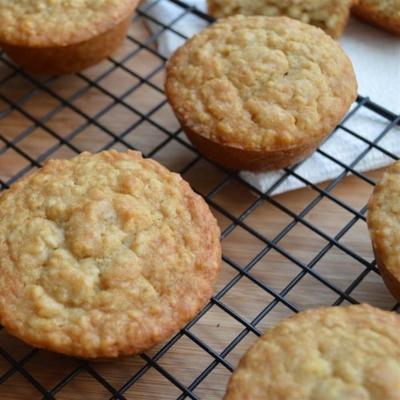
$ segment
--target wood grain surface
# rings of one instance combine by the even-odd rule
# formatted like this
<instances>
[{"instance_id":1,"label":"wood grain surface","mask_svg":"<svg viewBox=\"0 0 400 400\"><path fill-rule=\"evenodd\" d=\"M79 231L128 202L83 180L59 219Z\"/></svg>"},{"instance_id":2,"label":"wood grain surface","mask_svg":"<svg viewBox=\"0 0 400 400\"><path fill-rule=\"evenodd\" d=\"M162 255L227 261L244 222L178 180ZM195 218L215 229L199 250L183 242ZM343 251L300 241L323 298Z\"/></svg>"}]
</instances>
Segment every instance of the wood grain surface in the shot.
<instances>
[{"instance_id":1,"label":"wood grain surface","mask_svg":"<svg viewBox=\"0 0 400 400\"><path fill-rule=\"evenodd\" d=\"M213 365L214 359L192 339L198 339L207 344L214 352L221 353L245 329L244 325L226 313L221 305L234 311L249 323L258 316L256 327L261 332L294 312L261 287L266 285L299 309L335 304L341 297L337 292L305 271L298 264L309 266L327 282L342 291L351 288L348 293L354 300L389 309L396 303L375 271L368 271L358 257L371 263L373 256L365 222L359 219L342 237L336 235L355 218L353 214L326 197L321 200L298 221L290 213L300 214L319 194L316 190L309 188L273 197L289 214L267 200L260 200L252 212L241 215L259 196L238 180L231 179L210 199L222 230L228 229L222 240L224 254L229 262L224 262L215 293L235 278L238 282L219 299L220 305L216 304L158 360L158 365L188 388L203 370ZM61 78L35 77L39 84L50 79L48 86L57 96L47 93L20 74L15 74L0 86L0 134L8 141L1 144L0 157L0 177L3 182L37 168L28 159L64 158L75 155L74 149L98 151L106 147L126 149L123 144L115 144L108 131L124 137L125 142L152 156L171 169L179 171L198 157L192 150L166 134L160 126L172 134L177 133L179 127L161 93L142 81L151 73L150 82L161 89L163 84L162 60L133 41L127 41L114 58L119 62L129 53L137 49L136 55L123 63L134 75L121 68L115 69L95 85L89 85L87 79L95 80L114 65L108 60L80 75ZM147 363L139 356L108 362L91 363L93 369L81 371L54 396L61 400L94 400L110 398L110 392L93 377L98 373L115 388L121 388L134 373ZM35 352L28 360L23 359L32 349L1 330L0 344L15 360L22 361L25 369L47 390L53 388L80 365L74 359L42 351ZM42 395L24 376L24 371L14 369L11 361L0 355L0 400L42 399ZM176 399L182 392L155 368L150 368L124 395L126 399ZM358 212L364 207L374 187L356 176L348 176L329 193ZM206 195L226 178L227 174L204 160L199 160L183 175L196 190ZM230 371L219 363L193 392L198 398L210 400L222 398ZM224 357L232 366L236 365L241 355L257 337L254 333L249 333ZM138 19L131 27L131 34L137 42L146 40L147 31ZM219 211L220 206L235 218L241 216L245 227L233 225L231 219ZM13 73L13 69L0 62L0 80ZM275 241L291 258L267 246L265 239ZM22 109L10 108L5 99L23 104ZM246 278L237 271L253 264ZM350 285L361 274L365 276L355 288ZM378 179L381 171L365 174L372 179ZM271 311L265 316L258 315L268 305ZM6 143L14 140L21 152ZM299 282L289 290L284 289L294 280ZM292 228L282 237L282 230L290 224ZM326 253L319 259L314 259L324 248ZM138 85L135 91L125 94L133 85ZM358 256L347 255L342 246ZM315 225L320 233L311 230L309 224ZM329 238L335 237L338 245L330 243ZM123 96L123 101L116 101L113 96ZM150 356L157 353L157 348L148 352ZM149 112L151 121L141 115ZM63 143L68 138L73 148ZM77 91L81 92L80 98L73 98ZM259 237L252 235L251 230L259 232ZM99 125L92 122L91 117L96 117ZM72 106L62 104L67 98ZM330 182L318 186L326 189ZM101 113L109 104L111 109ZM129 105L140 112L135 114ZM43 123L34 123L38 117ZM179 139L186 140L180 132Z\"/></svg>"}]
</instances>

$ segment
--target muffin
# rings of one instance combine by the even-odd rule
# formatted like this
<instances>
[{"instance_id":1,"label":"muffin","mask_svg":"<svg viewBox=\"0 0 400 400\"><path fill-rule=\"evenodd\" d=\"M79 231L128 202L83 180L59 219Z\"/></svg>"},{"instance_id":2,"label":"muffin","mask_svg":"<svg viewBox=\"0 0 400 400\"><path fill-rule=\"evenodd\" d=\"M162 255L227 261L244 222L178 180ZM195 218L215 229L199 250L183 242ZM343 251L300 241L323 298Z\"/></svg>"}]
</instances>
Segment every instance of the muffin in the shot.
<instances>
[{"instance_id":1,"label":"muffin","mask_svg":"<svg viewBox=\"0 0 400 400\"><path fill-rule=\"evenodd\" d=\"M383 29L395 34L400 35L400 0L360 0L359 4L353 7L352 13L363 20Z\"/></svg>"},{"instance_id":2,"label":"muffin","mask_svg":"<svg viewBox=\"0 0 400 400\"><path fill-rule=\"evenodd\" d=\"M217 224L204 200L193 192L188 185L179 175L172 173L153 160L144 160L139 153L131 151L124 153L110 151L94 155L84 153L70 160L55 160L47 162L42 169L21 180L0 196L0 323L12 334L33 346L84 358L103 358L140 353L163 341L176 332L200 310L212 295L212 286L220 269L221 251Z\"/></svg>"},{"instance_id":3,"label":"muffin","mask_svg":"<svg viewBox=\"0 0 400 400\"><path fill-rule=\"evenodd\" d=\"M247 15L287 16L319 27L334 38L338 38L342 33L348 21L352 4L359 0L311 0L304 1L300 0L208 0L208 9L210 14L217 18L226 17L238 14Z\"/></svg>"},{"instance_id":4,"label":"muffin","mask_svg":"<svg viewBox=\"0 0 400 400\"><path fill-rule=\"evenodd\" d=\"M400 395L400 316L394 313L363 305L354 306L316 309L303 312L280 323L257 341L241 360L229 382L225 400L296 400L398 400Z\"/></svg>"},{"instance_id":5,"label":"muffin","mask_svg":"<svg viewBox=\"0 0 400 400\"><path fill-rule=\"evenodd\" d=\"M400 162L396 162L386 170L381 181L377 184L373 193L369 201L367 221L377 264L383 279L389 289L396 299L400 301L400 253L399 249L400 241L400 201L399 197L400 191Z\"/></svg>"},{"instance_id":6,"label":"muffin","mask_svg":"<svg viewBox=\"0 0 400 400\"><path fill-rule=\"evenodd\" d=\"M134 10L139 0L18 0L0 0L0 46L16 64L31 72L41 74L68 74L80 71L103 60L115 51L123 42Z\"/></svg>"},{"instance_id":7,"label":"muffin","mask_svg":"<svg viewBox=\"0 0 400 400\"><path fill-rule=\"evenodd\" d=\"M306 158L338 124L356 97L357 85L353 68L349 59L337 43L320 29L286 17L236 16L220 20L191 39L174 53L167 66L166 95L177 117L190 140L207 158L230 169L262 171L288 167Z\"/></svg>"}]
</instances>

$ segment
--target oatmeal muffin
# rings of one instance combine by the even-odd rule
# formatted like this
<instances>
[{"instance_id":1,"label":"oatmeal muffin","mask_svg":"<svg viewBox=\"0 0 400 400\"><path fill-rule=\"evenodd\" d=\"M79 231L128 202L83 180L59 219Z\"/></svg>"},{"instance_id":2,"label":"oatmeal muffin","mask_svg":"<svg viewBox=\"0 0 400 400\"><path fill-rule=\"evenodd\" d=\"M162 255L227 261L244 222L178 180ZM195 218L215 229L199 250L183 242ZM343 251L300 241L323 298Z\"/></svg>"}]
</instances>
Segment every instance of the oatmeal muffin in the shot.
<instances>
[{"instance_id":1,"label":"oatmeal muffin","mask_svg":"<svg viewBox=\"0 0 400 400\"><path fill-rule=\"evenodd\" d=\"M347 23L350 13L351 6L359 0L275 0L208 0L208 9L210 14L217 18L226 17L238 14L247 15L287 16L319 27L333 37L338 38L342 33Z\"/></svg>"},{"instance_id":2,"label":"oatmeal muffin","mask_svg":"<svg viewBox=\"0 0 400 400\"><path fill-rule=\"evenodd\" d=\"M303 312L280 323L258 340L242 359L229 382L225 400L296 400L400 400L400 315L365 305L354 306L316 309Z\"/></svg>"},{"instance_id":3,"label":"oatmeal muffin","mask_svg":"<svg viewBox=\"0 0 400 400\"><path fill-rule=\"evenodd\" d=\"M193 192L188 185L179 175L172 173L153 160L144 160L138 152L121 153L110 151L94 155L84 153L70 160L56 160L47 162L43 168L18 182L0 196L0 323L12 334L33 346L84 358L111 357L140 353L163 341L178 330L198 312L209 299L220 267L221 251L217 224L204 200Z\"/></svg>"},{"instance_id":4,"label":"oatmeal muffin","mask_svg":"<svg viewBox=\"0 0 400 400\"><path fill-rule=\"evenodd\" d=\"M366 21L372 24L395 34L400 35L400 0L360 0L359 4L352 8L353 14Z\"/></svg>"},{"instance_id":5,"label":"oatmeal muffin","mask_svg":"<svg viewBox=\"0 0 400 400\"><path fill-rule=\"evenodd\" d=\"M139 0L0 0L0 46L17 64L34 73L47 74L67 74L80 71L103 60L115 51L121 44L125 36L134 10Z\"/></svg>"},{"instance_id":6,"label":"oatmeal muffin","mask_svg":"<svg viewBox=\"0 0 400 400\"><path fill-rule=\"evenodd\" d=\"M357 85L352 65L349 59L337 43L320 29L286 17L236 16L220 20L190 40L175 52L167 66L166 94L178 119L189 138L206 157L228 168L259 171L277 169L292 165L308 156L335 127L340 121L356 97Z\"/></svg>"},{"instance_id":7,"label":"oatmeal muffin","mask_svg":"<svg viewBox=\"0 0 400 400\"><path fill-rule=\"evenodd\" d=\"M394 296L400 301L400 253L399 249L400 241L400 201L399 197L400 191L400 162L397 162L386 170L381 181L377 184L373 193L369 201L368 210L368 225L372 241L374 251L378 267L387 286Z\"/></svg>"}]
</instances>

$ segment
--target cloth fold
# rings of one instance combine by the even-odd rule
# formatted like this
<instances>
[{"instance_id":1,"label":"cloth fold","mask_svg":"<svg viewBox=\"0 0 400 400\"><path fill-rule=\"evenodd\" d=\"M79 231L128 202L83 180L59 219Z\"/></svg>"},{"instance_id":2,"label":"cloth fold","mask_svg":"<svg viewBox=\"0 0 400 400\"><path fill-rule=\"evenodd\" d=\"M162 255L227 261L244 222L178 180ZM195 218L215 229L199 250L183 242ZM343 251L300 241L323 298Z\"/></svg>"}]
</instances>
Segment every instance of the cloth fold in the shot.
<instances>
[{"instance_id":1,"label":"cloth fold","mask_svg":"<svg viewBox=\"0 0 400 400\"><path fill-rule=\"evenodd\" d=\"M316 184L335 178L345 170L343 166L349 166L358 172L362 172L383 167L393 162L393 156L400 157L400 128L396 126L389 126L389 121L364 107L359 107L350 118L344 120L343 128L338 128L313 155L297 167L296 173L306 180ZM400 113L400 39L352 18L341 40L342 45L354 64L359 85L359 93L395 113ZM158 51L167 58L186 40L181 36L190 37L208 26L208 22L167 0L146 0L141 7L158 23L145 19L152 33L157 33ZM258 189L264 192L268 191L286 172L282 170L265 173L240 172L243 178ZM305 182L292 175L286 178L271 194L277 194L306 186ZM206 11L206 0L185 0L186 3L202 11ZM384 148L384 152L371 146L367 141L375 141L378 146ZM163 31L163 25L170 25L176 33L170 30Z\"/></svg>"}]
</instances>

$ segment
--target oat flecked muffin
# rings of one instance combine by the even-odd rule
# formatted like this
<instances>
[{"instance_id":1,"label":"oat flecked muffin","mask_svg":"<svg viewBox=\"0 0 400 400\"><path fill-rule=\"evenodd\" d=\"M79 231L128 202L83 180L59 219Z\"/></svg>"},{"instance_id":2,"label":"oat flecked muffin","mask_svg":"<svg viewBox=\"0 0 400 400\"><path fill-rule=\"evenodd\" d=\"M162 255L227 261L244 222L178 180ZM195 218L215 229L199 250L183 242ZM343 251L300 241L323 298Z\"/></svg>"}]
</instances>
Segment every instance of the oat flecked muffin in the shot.
<instances>
[{"instance_id":1,"label":"oat flecked muffin","mask_svg":"<svg viewBox=\"0 0 400 400\"><path fill-rule=\"evenodd\" d=\"M18 182L0 196L0 323L12 334L34 346L83 358L110 357L139 353L168 338L196 314L209 299L220 267L221 251L217 224L204 200L193 192L184 180L152 160L143 160L140 153L108 151L95 155L84 153L70 160L56 160L47 162L43 168Z\"/></svg>"},{"instance_id":2,"label":"oat flecked muffin","mask_svg":"<svg viewBox=\"0 0 400 400\"><path fill-rule=\"evenodd\" d=\"M365 305L354 306L316 309L303 312L280 323L269 331L253 345L241 360L229 383L224 400L400 400L400 315Z\"/></svg>"},{"instance_id":3,"label":"oat flecked muffin","mask_svg":"<svg viewBox=\"0 0 400 400\"><path fill-rule=\"evenodd\" d=\"M373 193L369 201L368 210L368 226L377 263L382 276L387 286L394 296L400 301L400 200L400 162L396 162L386 170L381 181L377 184Z\"/></svg>"},{"instance_id":4,"label":"oat flecked muffin","mask_svg":"<svg viewBox=\"0 0 400 400\"><path fill-rule=\"evenodd\" d=\"M352 65L349 59L337 43L320 29L286 17L236 16L220 20L190 40L175 52L167 65L166 94L178 119L189 138L206 157L228 168L260 171L283 168L292 165L308 156L335 127L340 121L356 97L357 85Z\"/></svg>"},{"instance_id":5,"label":"oat flecked muffin","mask_svg":"<svg viewBox=\"0 0 400 400\"><path fill-rule=\"evenodd\" d=\"M400 35L400 0L360 0L359 4L352 9L354 15L372 24L395 34Z\"/></svg>"},{"instance_id":6,"label":"oat flecked muffin","mask_svg":"<svg viewBox=\"0 0 400 400\"><path fill-rule=\"evenodd\" d=\"M139 0L0 0L0 46L17 64L34 73L45 74L67 74L80 71L103 60L115 51L121 44L125 36L134 10Z\"/></svg>"},{"instance_id":7,"label":"oat flecked muffin","mask_svg":"<svg viewBox=\"0 0 400 400\"><path fill-rule=\"evenodd\" d=\"M351 6L358 0L257 0L208 0L208 9L210 14L217 18L226 17L238 14L247 15L286 16L317 26L325 31L334 38L338 38L342 33L347 23L350 13Z\"/></svg>"}]
</instances>

